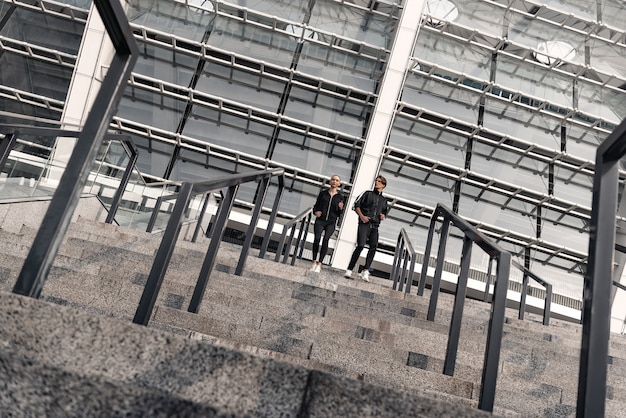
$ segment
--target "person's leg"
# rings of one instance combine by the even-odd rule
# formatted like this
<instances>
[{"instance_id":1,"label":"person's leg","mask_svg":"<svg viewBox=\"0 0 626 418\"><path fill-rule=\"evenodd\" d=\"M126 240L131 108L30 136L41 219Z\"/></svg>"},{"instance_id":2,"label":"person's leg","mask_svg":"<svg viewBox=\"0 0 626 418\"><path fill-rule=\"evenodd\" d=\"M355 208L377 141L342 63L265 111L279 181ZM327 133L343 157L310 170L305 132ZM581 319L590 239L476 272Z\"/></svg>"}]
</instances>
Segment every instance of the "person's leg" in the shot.
<instances>
[{"instance_id":1,"label":"person's leg","mask_svg":"<svg viewBox=\"0 0 626 418\"><path fill-rule=\"evenodd\" d=\"M315 265L315 261L316 262L319 250L321 236L324 229L324 226L322 222L318 220L316 220L314 224L314 236L312 245L313 261Z\"/></svg>"},{"instance_id":2,"label":"person's leg","mask_svg":"<svg viewBox=\"0 0 626 418\"><path fill-rule=\"evenodd\" d=\"M314 237L312 245L312 254L313 252L311 271L317 272L317 259L319 248L319 244L324 226L323 226L322 222L316 219L314 226Z\"/></svg>"},{"instance_id":3,"label":"person's leg","mask_svg":"<svg viewBox=\"0 0 626 418\"><path fill-rule=\"evenodd\" d=\"M370 228L368 224L363 224L359 223L358 227L357 236L357 245L353 253L350 261L348 266L348 270L353 270L363 249L365 246Z\"/></svg>"},{"instance_id":4,"label":"person's leg","mask_svg":"<svg viewBox=\"0 0 626 418\"><path fill-rule=\"evenodd\" d=\"M364 269L369 271L374 258L375 253L377 248L379 237L378 228L371 228L368 235L369 243L369 247L368 252L366 258Z\"/></svg>"},{"instance_id":5,"label":"person's leg","mask_svg":"<svg viewBox=\"0 0 626 418\"><path fill-rule=\"evenodd\" d=\"M328 251L329 242L330 238L333 233L335 229L335 224L330 222L324 225L323 237L320 250L319 261L321 265Z\"/></svg>"}]
</instances>

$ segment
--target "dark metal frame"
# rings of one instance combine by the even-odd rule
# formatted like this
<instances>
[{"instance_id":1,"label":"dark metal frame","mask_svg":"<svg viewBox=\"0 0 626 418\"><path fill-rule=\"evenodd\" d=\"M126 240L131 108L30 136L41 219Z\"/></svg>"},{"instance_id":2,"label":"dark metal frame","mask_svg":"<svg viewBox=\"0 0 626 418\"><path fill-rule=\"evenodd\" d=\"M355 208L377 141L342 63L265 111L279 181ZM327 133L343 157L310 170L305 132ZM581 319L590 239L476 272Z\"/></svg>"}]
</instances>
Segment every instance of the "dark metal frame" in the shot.
<instances>
[{"instance_id":1,"label":"dark metal frame","mask_svg":"<svg viewBox=\"0 0 626 418\"><path fill-rule=\"evenodd\" d=\"M138 324L147 325L153 310L182 226L184 214L193 195L205 195L210 192L221 189L226 189L217 211L210 234L210 241L188 309L189 312L197 313L216 260L217 252L222 239L238 188L241 184L253 181L259 181L259 188L260 192L255 199L255 205L250 223L236 269L235 274L241 275L245 267L245 263L257 225L262 206L270 184L270 179L275 176L279 176L279 189L284 188L284 171L281 167L276 169L237 174L221 177L211 180L193 183L185 182L181 185L175 204L156 254L133 321ZM282 194L280 189L275 198L273 208L278 208ZM275 217L271 216L267 230L272 230ZM269 235L265 233L265 240L269 240ZM267 248L267 243L263 242L262 247Z\"/></svg>"},{"instance_id":2,"label":"dark metal frame","mask_svg":"<svg viewBox=\"0 0 626 418\"><path fill-rule=\"evenodd\" d=\"M14 293L38 298L62 241L64 237L93 164L98 148L104 137L121 98L128 79L138 56L138 48L121 4L117 1L101 0L94 0L95 6L102 20L115 49L115 54L88 115L84 126L78 135L78 139L56 191L52 199L13 289Z\"/></svg>"},{"instance_id":3,"label":"dark metal frame","mask_svg":"<svg viewBox=\"0 0 626 418\"><path fill-rule=\"evenodd\" d=\"M497 262L495 286L487 337L478 407L479 409L492 412L494 405L499 361L503 332L507 294L511 261L511 254L499 247L466 221L445 206L438 204L433 213L428 234L418 289L418 295L423 295L428 269L433 238L438 220L442 217L436 267L433 279L430 302L428 311L427 320L434 321L439 294L447 241L450 225L454 226L464 233L464 238L461 259L461 267L456 288L455 296L444 366L444 374L453 376L460 336L462 318L467 289L472 247L474 242Z\"/></svg>"},{"instance_id":4,"label":"dark metal frame","mask_svg":"<svg viewBox=\"0 0 626 418\"><path fill-rule=\"evenodd\" d=\"M280 256L283 255L282 263L286 265L289 256L292 256L291 265L295 264L296 258L302 258L309 227L312 217L312 208L308 208L308 209L299 214L288 223L284 225L275 256L274 262L278 262L280 260ZM298 230L298 236L296 239L295 246L292 253L293 242L296 229ZM289 238L287 238L287 234L289 231ZM300 224L298 229L298 223Z\"/></svg>"},{"instance_id":5,"label":"dark metal frame","mask_svg":"<svg viewBox=\"0 0 626 418\"><path fill-rule=\"evenodd\" d=\"M405 293L410 293L415 271L415 266L417 259L417 254L404 228L402 228L399 233L395 250L390 278L393 282L393 289L395 290L402 291L405 284L406 283Z\"/></svg>"},{"instance_id":6,"label":"dark metal frame","mask_svg":"<svg viewBox=\"0 0 626 418\"><path fill-rule=\"evenodd\" d=\"M523 272L523 278L520 299L520 303L518 315L518 319L523 320L525 315L526 299L529 286L529 278L531 278L545 288L546 295L544 300L543 319L543 325L549 326L551 311L551 303L553 290L551 284L541 278L525 267L514 261L511 263Z\"/></svg>"},{"instance_id":7,"label":"dark metal frame","mask_svg":"<svg viewBox=\"0 0 626 418\"><path fill-rule=\"evenodd\" d=\"M75 138L79 136L79 132L53 128L26 126L0 124L0 133L5 134L5 141L0 141L0 170L5 166L11 151L14 148L19 135L34 135L61 138ZM121 203L122 198L130 179L138 158L138 151L130 135L110 133L105 133L105 140L111 141L116 140L121 142L128 153L129 159L119 185L112 199L105 223L111 224L113 221Z\"/></svg>"},{"instance_id":8,"label":"dark metal frame","mask_svg":"<svg viewBox=\"0 0 626 418\"><path fill-rule=\"evenodd\" d=\"M584 277L582 322L583 328L578 382L577 417L602 417L605 413L608 348L610 333L611 295L613 278L612 277L615 242L619 176L618 165L619 161L626 153L626 118L620 124L597 149L596 155L590 228L588 265Z\"/></svg>"}]
</instances>

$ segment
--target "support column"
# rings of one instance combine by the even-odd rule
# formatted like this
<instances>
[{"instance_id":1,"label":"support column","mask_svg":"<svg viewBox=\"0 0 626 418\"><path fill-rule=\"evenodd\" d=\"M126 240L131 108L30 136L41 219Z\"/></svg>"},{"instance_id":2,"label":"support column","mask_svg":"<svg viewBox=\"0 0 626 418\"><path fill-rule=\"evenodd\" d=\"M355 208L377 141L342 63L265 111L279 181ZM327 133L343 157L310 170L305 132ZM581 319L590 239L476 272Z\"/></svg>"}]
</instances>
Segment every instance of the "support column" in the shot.
<instances>
[{"instance_id":1,"label":"support column","mask_svg":"<svg viewBox=\"0 0 626 418\"><path fill-rule=\"evenodd\" d=\"M357 231L358 218L355 212L351 210L353 202L361 192L373 189L375 180L381 163L381 158L393 120L394 111L398 100L419 30L420 20L426 0L405 0L398 27L391 51L388 64L379 89L379 97L371 119L362 153L353 182L352 193L348 200L333 256L332 267L343 269L347 267L351 255L355 247Z\"/></svg>"},{"instance_id":2,"label":"support column","mask_svg":"<svg viewBox=\"0 0 626 418\"><path fill-rule=\"evenodd\" d=\"M115 50L106 31L100 15L92 4L86 25L72 79L69 87L61 122L61 129L81 131L89 111L99 90L111 60L115 54ZM54 167L65 167L73 151L76 140L68 138L58 142L54 152L52 169L50 171L49 179L54 182L58 182L64 170Z\"/></svg>"}]
</instances>

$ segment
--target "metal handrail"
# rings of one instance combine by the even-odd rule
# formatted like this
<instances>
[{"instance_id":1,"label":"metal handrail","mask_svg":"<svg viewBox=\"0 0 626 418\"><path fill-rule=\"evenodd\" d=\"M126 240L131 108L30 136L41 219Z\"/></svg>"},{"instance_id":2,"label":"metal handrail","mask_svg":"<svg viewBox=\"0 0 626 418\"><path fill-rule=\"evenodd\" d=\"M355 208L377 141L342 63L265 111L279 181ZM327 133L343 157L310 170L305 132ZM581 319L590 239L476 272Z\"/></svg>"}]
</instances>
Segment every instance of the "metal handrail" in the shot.
<instances>
[{"instance_id":1,"label":"metal handrail","mask_svg":"<svg viewBox=\"0 0 626 418\"><path fill-rule=\"evenodd\" d=\"M463 232L464 236L460 270L457 283L450 327L443 373L452 376L454 372L459 341L463 311L467 290L472 245L476 244L494 259L497 263L495 289L488 329L478 406L480 410L493 411L504 322L511 258L511 254L494 243L470 224L445 206L438 204L432 215L424 255L424 260L429 260L437 221L442 218L438 253L436 266L432 285L430 301L427 318L430 322L434 320L439 294L449 228L451 224ZM422 269L418 286L418 295L423 295L428 271L428 262L424 261L422 265Z\"/></svg>"},{"instance_id":2,"label":"metal handrail","mask_svg":"<svg viewBox=\"0 0 626 418\"><path fill-rule=\"evenodd\" d=\"M96 154L109 126L112 117L122 97L126 81L130 75L138 56L139 52L122 5L118 2L103 0L94 0L94 4L102 21L104 27L114 47L114 52L109 67L91 107L88 111L84 126L80 132L75 133L78 137L71 155L41 224L13 289L14 293L36 298L40 296L46 279L69 225L82 191L87 181Z\"/></svg>"},{"instance_id":3,"label":"metal handrail","mask_svg":"<svg viewBox=\"0 0 626 418\"><path fill-rule=\"evenodd\" d=\"M393 282L393 289L395 290L402 291L405 283L406 283L405 293L410 293L417 258L417 254L404 228L402 228L399 233L396 246L394 253L394 258L390 278Z\"/></svg>"},{"instance_id":4,"label":"metal handrail","mask_svg":"<svg viewBox=\"0 0 626 418\"><path fill-rule=\"evenodd\" d=\"M529 278L531 278L545 288L546 294L544 299L543 320L543 325L549 326L551 311L551 304L553 289L553 285L538 276L527 268L515 261L512 261L512 265L523 271L522 291L521 289L520 303L518 317L520 320L524 320L526 301L529 285Z\"/></svg>"},{"instance_id":5,"label":"metal handrail","mask_svg":"<svg viewBox=\"0 0 626 418\"><path fill-rule=\"evenodd\" d=\"M578 380L577 417L604 417L605 411L607 368L607 360L609 349L613 263L616 238L619 174L619 161L626 153L626 119L624 119L597 149L596 154L591 217L589 229L589 247L588 262L584 277L582 322L583 326Z\"/></svg>"},{"instance_id":6,"label":"metal handrail","mask_svg":"<svg viewBox=\"0 0 626 418\"><path fill-rule=\"evenodd\" d=\"M17 143L18 135L30 135L47 136L61 138L73 139L79 136L80 132L55 128L39 127L20 125L16 125L0 124L0 134L4 134L5 138L0 141L0 170L5 166L11 151ZM124 134L108 133L105 134L104 141L120 141L129 158L128 162L125 166L123 175L112 199L105 223L111 224L113 221L121 203L122 198L130 179L138 158L138 150L130 135Z\"/></svg>"},{"instance_id":7,"label":"metal handrail","mask_svg":"<svg viewBox=\"0 0 626 418\"><path fill-rule=\"evenodd\" d=\"M203 195L219 189L227 189L220 204L210 234L210 243L187 311L197 313L216 260L217 251L221 242L237 191L240 185L248 182L259 181L259 191L256 196L253 212L235 272L236 276L242 274L257 224L263 203L270 185L270 179L277 175L279 179L279 193L275 196L274 208L278 207L284 186L284 168L275 169L236 174L217 178L212 180L196 182L183 182L179 192L158 250L133 320L137 324L147 325L149 321L180 232L184 214L193 195ZM275 218L271 218L266 229L271 230Z\"/></svg>"},{"instance_id":8,"label":"metal handrail","mask_svg":"<svg viewBox=\"0 0 626 418\"><path fill-rule=\"evenodd\" d=\"M282 264L285 264L292 253L291 251L296 229L298 229L298 236L296 240L291 262L294 266L296 258L301 258L304 249L304 245L308 232L308 228L311 222L312 216L312 208L308 208L291 220L291 221L284 225L275 256L274 262L278 262L282 254L283 256ZM289 238L287 238L287 232L290 231ZM298 223L301 225L297 228Z\"/></svg>"}]
</instances>

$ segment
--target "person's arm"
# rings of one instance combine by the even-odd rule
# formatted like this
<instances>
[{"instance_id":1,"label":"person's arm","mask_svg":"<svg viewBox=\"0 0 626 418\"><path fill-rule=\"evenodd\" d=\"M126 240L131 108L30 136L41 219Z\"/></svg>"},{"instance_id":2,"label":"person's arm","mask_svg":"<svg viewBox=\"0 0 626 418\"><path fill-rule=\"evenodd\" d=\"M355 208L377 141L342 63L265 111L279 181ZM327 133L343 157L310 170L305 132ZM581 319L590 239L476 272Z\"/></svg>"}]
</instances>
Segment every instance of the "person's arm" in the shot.
<instances>
[{"instance_id":1,"label":"person's arm","mask_svg":"<svg viewBox=\"0 0 626 418\"><path fill-rule=\"evenodd\" d=\"M322 203L323 205L322 198L322 194L324 191L323 189L318 195L315 203L313 206L313 214L317 217L323 216L322 215Z\"/></svg>"},{"instance_id":2,"label":"person's arm","mask_svg":"<svg viewBox=\"0 0 626 418\"><path fill-rule=\"evenodd\" d=\"M382 210L380 215L380 219L381 221L386 219L387 214L389 210L389 207L386 199L384 199L384 202Z\"/></svg>"},{"instance_id":3,"label":"person's arm","mask_svg":"<svg viewBox=\"0 0 626 418\"><path fill-rule=\"evenodd\" d=\"M371 220L368 217L363 214L360 207L356 207L355 210L355 211L359 217L362 223L367 223Z\"/></svg>"}]
</instances>

